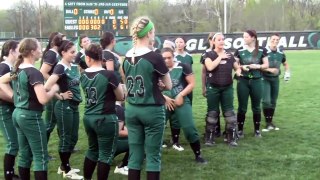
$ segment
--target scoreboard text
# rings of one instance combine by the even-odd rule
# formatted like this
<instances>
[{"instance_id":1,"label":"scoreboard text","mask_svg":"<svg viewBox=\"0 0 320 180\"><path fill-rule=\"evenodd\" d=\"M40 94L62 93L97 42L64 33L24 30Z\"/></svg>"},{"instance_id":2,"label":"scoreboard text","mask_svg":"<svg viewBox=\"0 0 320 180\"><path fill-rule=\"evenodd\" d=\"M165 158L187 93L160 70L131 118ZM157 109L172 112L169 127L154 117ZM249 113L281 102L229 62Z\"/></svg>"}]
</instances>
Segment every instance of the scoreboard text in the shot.
<instances>
[{"instance_id":1,"label":"scoreboard text","mask_svg":"<svg viewBox=\"0 0 320 180\"><path fill-rule=\"evenodd\" d=\"M128 14L128 0L64 0L64 29L72 31L85 30L122 30L129 29Z\"/></svg>"}]
</instances>

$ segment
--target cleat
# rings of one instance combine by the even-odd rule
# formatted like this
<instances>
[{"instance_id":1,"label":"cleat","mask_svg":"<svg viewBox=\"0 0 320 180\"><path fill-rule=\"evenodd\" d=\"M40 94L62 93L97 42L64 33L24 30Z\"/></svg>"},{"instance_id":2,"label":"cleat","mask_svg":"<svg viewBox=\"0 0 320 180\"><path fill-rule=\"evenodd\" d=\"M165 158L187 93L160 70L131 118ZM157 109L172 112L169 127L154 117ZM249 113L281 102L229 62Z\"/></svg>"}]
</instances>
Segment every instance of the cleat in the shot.
<instances>
[{"instance_id":1,"label":"cleat","mask_svg":"<svg viewBox=\"0 0 320 180\"><path fill-rule=\"evenodd\" d=\"M207 164L208 163L205 159L200 156L199 156L195 158L195 161L200 164Z\"/></svg>"},{"instance_id":2,"label":"cleat","mask_svg":"<svg viewBox=\"0 0 320 180\"><path fill-rule=\"evenodd\" d=\"M167 148L167 144L164 142L163 141L162 148Z\"/></svg>"},{"instance_id":3,"label":"cleat","mask_svg":"<svg viewBox=\"0 0 320 180\"><path fill-rule=\"evenodd\" d=\"M262 137L260 132L261 131L257 130L254 132L254 136L258 138L261 138Z\"/></svg>"},{"instance_id":4,"label":"cleat","mask_svg":"<svg viewBox=\"0 0 320 180\"><path fill-rule=\"evenodd\" d=\"M238 133L239 140L241 138L244 138L244 132L239 130Z\"/></svg>"},{"instance_id":5,"label":"cleat","mask_svg":"<svg viewBox=\"0 0 320 180\"><path fill-rule=\"evenodd\" d=\"M61 174L65 173L65 171L61 169L60 165L57 172L57 174ZM79 173L80 171L80 169L76 169L70 168L72 169L68 172L72 171L76 173Z\"/></svg>"},{"instance_id":6,"label":"cleat","mask_svg":"<svg viewBox=\"0 0 320 180\"><path fill-rule=\"evenodd\" d=\"M115 174L120 174L128 176L128 172L129 170L127 166L121 167L119 168L117 165L114 171Z\"/></svg>"},{"instance_id":7,"label":"cleat","mask_svg":"<svg viewBox=\"0 0 320 180\"><path fill-rule=\"evenodd\" d=\"M176 143L172 145L172 148L178 151L184 151L184 148L178 143Z\"/></svg>"},{"instance_id":8,"label":"cleat","mask_svg":"<svg viewBox=\"0 0 320 180\"><path fill-rule=\"evenodd\" d=\"M79 175L75 172L71 170L67 173L63 173L63 178L65 178L75 180L82 180L83 178L83 176Z\"/></svg>"}]
</instances>

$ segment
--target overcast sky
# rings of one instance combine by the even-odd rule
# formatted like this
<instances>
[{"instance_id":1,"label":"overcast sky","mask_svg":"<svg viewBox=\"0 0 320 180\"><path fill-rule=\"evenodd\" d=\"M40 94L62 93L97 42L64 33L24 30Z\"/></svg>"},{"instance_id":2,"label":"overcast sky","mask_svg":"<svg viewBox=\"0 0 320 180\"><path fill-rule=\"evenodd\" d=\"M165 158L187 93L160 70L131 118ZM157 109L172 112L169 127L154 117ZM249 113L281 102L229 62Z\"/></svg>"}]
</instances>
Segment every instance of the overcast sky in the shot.
<instances>
[{"instance_id":1,"label":"overcast sky","mask_svg":"<svg viewBox=\"0 0 320 180\"><path fill-rule=\"evenodd\" d=\"M4 1L5 2L1 2L0 9L8 9L15 3L21 1L19 0L0 0L0 1ZM46 1L50 4L54 5L58 5L62 7L63 7L63 0L40 0L40 3L44 3L42 2ZM35 4L38 4L39 2L39 0L29 0L31 1Z\"/></svg>"}]
</instances>

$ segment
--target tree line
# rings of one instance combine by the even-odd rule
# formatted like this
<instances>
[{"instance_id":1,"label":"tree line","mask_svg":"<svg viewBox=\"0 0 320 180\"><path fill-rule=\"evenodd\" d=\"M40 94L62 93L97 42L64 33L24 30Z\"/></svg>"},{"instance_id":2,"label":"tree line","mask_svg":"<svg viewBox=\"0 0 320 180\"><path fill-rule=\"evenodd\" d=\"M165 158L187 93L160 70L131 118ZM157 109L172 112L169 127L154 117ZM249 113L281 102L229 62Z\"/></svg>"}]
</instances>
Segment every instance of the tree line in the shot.
<instances>
[{"instance_id":1,"label":"tree line","mask_svg":"<svg viewBox=\"0 0 320 180\"><path fill-rule=\"evenodd\" d=\"M258 31L293 31L316 30L320 30L320 0L226 0L227 4L227 33L241 32L247 29L254 29ZM139 16L146 15L150 17L156 25L156 29L157 33L176 33L215 32L223 32L224 10L224 0L179 0L174 3L168 0L129 0L129 23L135 18ZM40 20L41 22L41 33L43 37L47 37L51 32L56 31L62 32L70 36L74 36L74 32L64 31L64 17L63 7L50 5L46 0L42 1L40 7L29 0L22 0L13 5L11 9L0 11L0 32L15 32L16 37L40 37ZM92 36L98 35L102 32L92 31L85 32L83 31L77 34L85 33ZM119 35L128 35L130 31L121 31Z\"/></svg>"}]
</instances>

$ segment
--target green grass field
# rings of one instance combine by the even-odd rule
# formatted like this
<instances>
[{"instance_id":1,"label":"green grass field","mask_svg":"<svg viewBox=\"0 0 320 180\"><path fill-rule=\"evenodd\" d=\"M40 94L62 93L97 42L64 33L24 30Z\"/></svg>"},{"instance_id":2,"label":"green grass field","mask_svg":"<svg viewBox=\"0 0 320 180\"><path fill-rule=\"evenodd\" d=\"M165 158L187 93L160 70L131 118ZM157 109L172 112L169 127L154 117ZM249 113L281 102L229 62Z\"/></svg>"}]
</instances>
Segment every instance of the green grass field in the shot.
<instances>
[{"instance_id":1,"label":"green grass field","mask_svg":"<svg viewBox=\"0 0 320 180\"><path fill-rule=\"evenodd\" d=\"M320 113L319 109L320 105L320 92L317 88L320 83L320 78L318 77L320 66L320 52L315 50L313 51L290 51L286 52L288 62L291 68L292 77L288 84L281 79L279 98L274 120L281 131L274 131L262 134L263 137L259 139L253 137L253 130L252 113L248 111L245 126L245 138L239 141L239 146L235 148L231 148L223 143L223 138L218 138L216 147L203 147L202 154L208 161L208 165L199 165L194 162L194 157L191 149L181 133L181 142L186 151L178 152L169 147L163 150L162 163L161 179L166 180L182 179L186 180L231 179L318 179L320 174L320 145L319 136L320 128L319 121ZM195 63L193 67L197 79L197 83L194 91L193 114L201 138L204 131L204 118L206 111L206 100L201 94L201 67L198 61L200 56L195 55L194 58ZM62 179L62 176L56 173L60 161L57 153L58 143L58 139L55 131L52 135L48 146L49 154L57 158L49 163L49 179ZM85 151L87 147L87 139L81 122L79 133L79 141L77 146L81 150L71 156L71 166L82 170ZM111 168L109 179L127 179L126 176L113 174L114 167L122 160L122 154L114 160ZM169 129L166 130L165 140L169 142ZM235 99L235 107L237 110L237 99ZM0 168L2 178L3 165ZM143 172L142 179L145 179L145 172ZM266 125L263 118L262 126ZM83 105L81 105L81 112L83 112ZM3 152L4 145L0 149ZM3 145L2 137L0 141Z\"/></svg>"}]
</instances>

